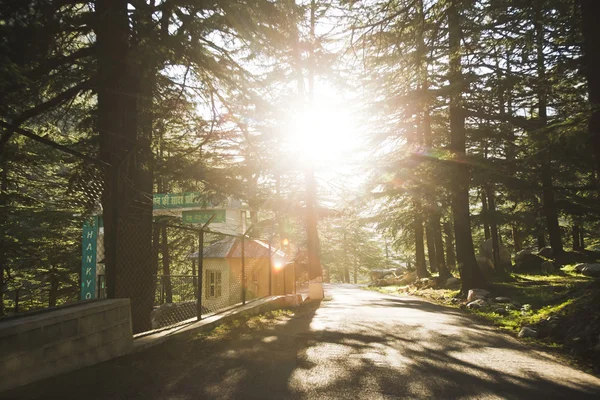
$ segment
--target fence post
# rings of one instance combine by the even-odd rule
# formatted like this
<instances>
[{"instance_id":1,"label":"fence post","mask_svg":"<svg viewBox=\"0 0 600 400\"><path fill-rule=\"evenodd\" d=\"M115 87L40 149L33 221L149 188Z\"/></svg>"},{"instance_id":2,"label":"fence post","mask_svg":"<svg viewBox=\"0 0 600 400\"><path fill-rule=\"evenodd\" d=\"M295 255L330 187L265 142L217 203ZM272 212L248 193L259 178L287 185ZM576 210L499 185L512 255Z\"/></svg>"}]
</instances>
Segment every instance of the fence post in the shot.
<instances>
[{"instance_id":1,"label":"fence post","mask_svg":"<svg viewBox=\"0 0 600 400\"><path fill-rule=\"evenodd\" d=\"M198 253L198 273L196 297L197 299L197 310L196 308L197 316L197 320L201 320L202 310L202 297L203 275L203 257L204 231L205 230L201 229L198 235L199 242Z\"/></svg>"},{"instance_id":2,"label":"fence post","mask_svg":"<svg viewBox=\"0 0 600 400\"><path fill-rule=\"evenodd\" d=\"M116 298L116 283L118 256L117 245L118 247L118 225L119 217L118 213L119 203L118 193L119 185L119 165L110 168L111 175L110 178L112 189L109 193L112 212L110 224L112 225L111 229L112 229L110 240L106 242L109 244L107 262L105 263L106 269L106 289L108 298ZM106 229L105 231L105 239L106 237Z\"/></svg>"},{"instance_id":3,"label":"fence post","mask_svg":"<svg viewBox=\"0 0 600 400\"><path fill-rule=\"evenodd\" d=\"M268 245L268 258L269 278L269 296L273 295L272 294L272 265L271 246L271 240L269 240Z\"/></svg>"},{"instance_id":4,"label":"fence post","mask_svg":"<svg viewBox=\"0 0 600 400\"><path fill-rule=\"evenodd\" d=\"M245 261L245 233L241 238L241 257L242 279L242 304L245 305L246 303L246 282Z\"/></svg>"}]
</instances>

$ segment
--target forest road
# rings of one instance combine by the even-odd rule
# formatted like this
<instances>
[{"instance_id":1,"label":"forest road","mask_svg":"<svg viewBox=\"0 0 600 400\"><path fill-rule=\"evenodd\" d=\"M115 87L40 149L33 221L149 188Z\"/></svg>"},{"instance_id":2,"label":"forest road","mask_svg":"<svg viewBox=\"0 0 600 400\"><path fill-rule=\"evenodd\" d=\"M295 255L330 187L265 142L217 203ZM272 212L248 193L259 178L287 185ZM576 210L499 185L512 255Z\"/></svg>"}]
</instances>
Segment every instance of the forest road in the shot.
<instances>
[{"instance_id":1,"label":"forest road","mask_svg":"<svg viewBox=\"0 0 600 400\"><path fill-rule=\"evenodd\" d=\"M418 298L406 296L397 297L364 290L352 285L326 285L326 299L319 304L303 305L290 317L284 317L276 324L220 339L189 341L174 340L146 351L31 385L0 395L2 399L60 398L65 399L163 399L180 400L210 398L237 399L283 399L287 398L326 399L552 399L600 399L600 379L565 365L552 356L532 350L511 337L475 320L464 313L432 304Z\"/></svg>"}]
</instances>

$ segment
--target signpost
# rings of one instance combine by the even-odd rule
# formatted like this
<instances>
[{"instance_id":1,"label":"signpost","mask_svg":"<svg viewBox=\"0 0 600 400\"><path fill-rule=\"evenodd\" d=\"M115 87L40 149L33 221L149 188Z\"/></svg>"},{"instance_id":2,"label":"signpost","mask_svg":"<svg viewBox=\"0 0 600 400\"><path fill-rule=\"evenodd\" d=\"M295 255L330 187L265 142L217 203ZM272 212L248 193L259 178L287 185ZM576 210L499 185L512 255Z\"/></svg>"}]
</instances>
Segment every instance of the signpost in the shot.
<instances>
[{"instance_id":1,"label":"signpost","mask_svg":"<svg viewBox=\"0 0 600 400\"><path fill-rule=\"evenodd\" d=\"M83 226L82 243L82 262L81 285L81 300L87 300L96 298L96 266L97 258L96 254L99 223L99 217L95 216L91 221L86 221Z\"/></svg>"},{"instance_id":2,"label":"signpost","mask_svg":"<svg viewBox=\"0 0 600 400\"><path fill-rule=\"evenodd\" d=\"M187 192L183 193L178 193L156 194L153 195L153 210L168 209L195 208L209 207L210 206L205 199L204 200L199 192Z\"/></svg>"},{"instance_id":3,"label":"signpost","mask_svg":"<svg viewBox=\"0 0 600 400\"><path fill-rule=\"evenodd\" d=\"M182 211L182 221L186 223L191 223L204 224L209 221L210 218L214 216L211 222L222 223L226 223L226 210L222 209L220 210L200 210L186 211Z\"/></svg>"}]
</instances>

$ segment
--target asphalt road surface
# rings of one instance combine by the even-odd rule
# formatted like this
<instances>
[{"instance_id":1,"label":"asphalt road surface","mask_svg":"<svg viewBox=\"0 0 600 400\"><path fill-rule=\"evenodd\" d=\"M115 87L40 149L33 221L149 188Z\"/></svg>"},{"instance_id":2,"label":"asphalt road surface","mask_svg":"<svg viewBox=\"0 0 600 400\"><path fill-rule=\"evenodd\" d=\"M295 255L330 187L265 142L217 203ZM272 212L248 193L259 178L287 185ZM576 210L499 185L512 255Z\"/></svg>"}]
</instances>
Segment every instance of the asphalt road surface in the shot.
<instances>
[{"instance_id":1,"label":"asphalt road surface","mask_svg":"<svg viewBox=\"0 0 600 400\"><path fill-rule=\"evenodd\" d=\"M319 305L303 305L294 315L262 328L210 340L172 341L144 352L108 362L1 394L1 399L158 399L181 400L209 398L259 399L312 398L327 399L565 399L600 399L600 379L564 365L553 357L533 350L458 311L434 305L414 297L396 297L363 290L350 285L328 285L326 289L326 300Z\"/></svg>"}]
</instances>

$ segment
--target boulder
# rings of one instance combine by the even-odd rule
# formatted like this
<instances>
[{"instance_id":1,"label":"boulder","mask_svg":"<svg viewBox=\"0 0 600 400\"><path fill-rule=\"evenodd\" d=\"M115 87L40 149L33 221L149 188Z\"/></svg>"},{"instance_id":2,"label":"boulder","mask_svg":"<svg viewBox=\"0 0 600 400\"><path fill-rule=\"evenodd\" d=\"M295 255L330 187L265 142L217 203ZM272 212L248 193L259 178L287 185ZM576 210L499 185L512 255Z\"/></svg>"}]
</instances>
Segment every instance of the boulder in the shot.
<instances>
[{"instance_id":1,"label":"boulder","mask_svg":"<svg viewBox=\"0 0 600 400\"><path fill-rule=\"evenodd\" d=\"M481 271L486 278L488 278L492 276L494 271L494 267L492 262L489 258L485 257L477 257L476 260L479 267Z\"/></svg>"},{"instance_id":2,"label":"boulder","mask_svg":"<svg viewBox=\"0 0 600 400\"><path fill-rule=\"evenodd\" d=\"M540 249L537 254L538 256L546 258L552 258L553 256L553 251L551 247L545 247L541 249Z\"/></svg>"},{"instance_id":3,"label":"boulder","mask_svg":"<svg viewBox=\"0 0 600 400\"><path fill-rule=\"evenodd\" d=\"M600 264L596 264L586 263L584 264L578 264L575 268L576 271L584 275L594 277L600 277Z\"/></svg>"},{"instance_id":4,"label":"boulder","mask_svg":"<svg viewBox=\"0 0 600 400\"><path fill-rule=\"evenodd\" d=\"M485 300L486 298L490 296L491 293L483 289L472 289L468 291L467 301L468 303L481 299Z\"/></svg>"},{"instance_id":5,"label":"boulder","mask_svg":"<svg viewBox=\"0 0 600 400\"><path fill-rule=\"evenodd\" d=\"M414 283L417 279L417 273L413 271L414 272L408 272L402 276L400 277L399 282L400 280L400 285L403 286L408 285Z\"/></svg>"},{"instance_id":6,"label":"boulder","mask_svg":"<svg viewBox=\"0 0 600 400\"><path fill-rule=\"evenodd\" d=\"M528 255L530 255L533 253L529 250L522 250L518 252L517 253L515 257L515 264L520 264L523 260L524 257Z\"/></svg>"},{"instance_id":7,"label":"boulder","mask_svg":"<svg viewBox=\"0 0 600 400\"><path fill-rule=\"evenodd\" d=\"M467 308L470 309L481 309L487 307L488 305L487 301L483 299L477 299L477 300L470 302L467 304Z\"/></svg>"},{"instance_id":8,"label":"boulder","mask_svg":"<svg viewBox=\"0 0 600 400\"><path fill-rule=\"evenodd\" d=\"M445 286L449 288L452 287L456 287L460 286L461 283L459 279L453 277L448 279L447 279L445 283Z\"/></svg>"},{"instance_id":9,"label":"boulder","mask_svg":"<svg viewBox=\"0 0 600 400\"><path fill-rule=\"evenodd\" d=\"M371 280L374 281L385 278L389 275L395 275L396 271L396 269L374 269L370 271Z\"/></svg>"},{"instance_id":10,"label":"boulder","mask_svg":"<svg viewBox=\"0 0 600 400\"><path fill-rule=\"evenodd\" d=\"M540 269L541 267L541 272L545 274L551 274L555 272L555 267L553 263L549 261L545 261L541 264Z\"/></svg>"},{"instance_id":11,"label":"boulder","mask_svg":"<svg viewBox=\"0 0 600 400\"><path fill-rule=\"evenodd\" d=\"M497 306L492 309L492 311L495 313L500 315L504 315L508 314L508 310L503 306Z\"/></svg>"},{"instance_id":12,"label":"boulder","mask_svg":"<svg viewBox=\"0 0 600 400\"><path fill-rule=\"evenodd\" d=\"M501 266L506 270L510 270L512 267L511 255L509 250L502 244L500 242L499 247L499 261ZM493 246L492 239L488 239L480 245L480 255L490 260L493 260Z\"/></svg>"},{"instance_id":13,"label":"boulder","mask_svg":"<svg viewBox=\"0 0 600 400\"><path fill-rule=\"evenodd\" d=\"M535 330L531 328L527 327L523 327L520 331L518 335L519 338L533 338L537 337L538 332Z\"/></svg>"},{"instance_id":14,"label":"boulder","mask_svg":"<svg viewBox=\"0 0 600 400\"><path fill-rule=\"evenodd\" d=\"M535 273L539 274L542 273L541 265L546 261L541 257L537 255L531 254L523 254L515 259L515 272L522 273Z\"/></svg>"},{"instance_id":15,"label":"boulder","mask_svg":"<svg viewBox=\"0 0 600 400\"><path fill-rule=\"evenodd\" d=\"M506 297L496 297L495 299L494 297L494 302L499 303L511 303L512 300L510 298Z\"/></svg>"}]
</instances>

